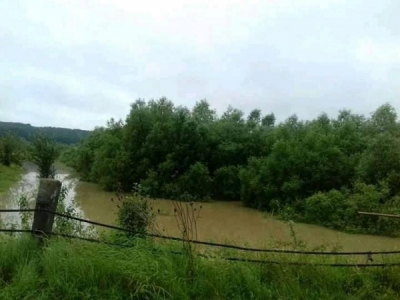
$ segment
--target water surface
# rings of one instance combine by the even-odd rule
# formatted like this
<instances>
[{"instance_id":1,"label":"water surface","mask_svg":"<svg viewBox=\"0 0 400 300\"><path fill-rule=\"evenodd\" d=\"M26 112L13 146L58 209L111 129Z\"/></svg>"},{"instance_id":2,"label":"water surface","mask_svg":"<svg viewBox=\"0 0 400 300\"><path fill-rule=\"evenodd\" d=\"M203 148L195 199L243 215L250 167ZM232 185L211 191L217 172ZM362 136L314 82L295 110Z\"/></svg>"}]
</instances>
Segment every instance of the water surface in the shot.
<instances>
[{"instance_id":1,"label":"water surface","mask_svg":"<svg viewBox=\"0 0 400 300\"><path fill-rule=\"evenodd\" d=\"M268 247L281 243L288 243L293 241L293 236L287 223L277 219L270 215L242 206L239 202L214 202L210 203L195 203L193 207L200 211L200 217L197 222L197 237L201 240L226 243L256 247ZM400 249L400 238L395 238L358 234L349 234L314 225L297 223L293 225L295 231L296 239L306 242L309 248L315 248L322 245L328 245L328 250L338 245L342 251L375 251ZM65 201L67 205L72 204L87 219L109 224L115 224L118 208L115 194L103 191L96 184L81 182L69 175L67 171L58 170L57 179L61 180L65 186L69 186L69 191ZM154 228L160 233L173 236L181 236L181 232L178 227L174 211L176 201L158 199L149 201L156 215ZM16 199L22 195L28 195L33 207L39 181L35 169L30 167L22 177L20 182L5 195L0 200L1 207L10 208L18 208ZM17 220L18 216L14 214L7 214L8 220Z\"/></svg>"},{"instance_id":2,"label":"water surface","mask_svg":"<svg viewBox=\"0 0 400 300\"><path fill-rule=\"evenodd\" d=\"M200 217L197 222L198 239L202 240L258 247L269 247L277 242L287 243L293 241L290 228L286 222L279 220L272 216L249 208L243 207L240 202L214 202L210 203L194 204L198 210L201 206ZM297 239L305 241L311 249L322 245L328 245L329 250L338 245L344 251L375 251L400 249L400 239L387 237L359 234L349 234L315 225L297 223L293 224ZM96 184L81 182L76 186L76 202L89 219L110 224L115 222L118 209L116 205L115 194L102 191ZM160 233L175 236L181 236L174 213L174 201L160 199L151 201L151 205L156 213L156 227Z\"/></svg>"}]
</instances>

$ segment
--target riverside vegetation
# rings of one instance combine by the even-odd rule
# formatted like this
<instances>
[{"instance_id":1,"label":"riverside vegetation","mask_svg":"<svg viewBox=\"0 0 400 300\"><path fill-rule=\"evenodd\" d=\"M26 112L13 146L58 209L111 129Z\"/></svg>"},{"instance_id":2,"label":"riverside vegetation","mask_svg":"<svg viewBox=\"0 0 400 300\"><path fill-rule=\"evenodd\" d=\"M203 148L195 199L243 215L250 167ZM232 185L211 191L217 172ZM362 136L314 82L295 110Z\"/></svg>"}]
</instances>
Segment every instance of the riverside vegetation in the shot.
<instances>
[{"instance_id":1,"label":"riverside vegetation","mask_svg":"<svg viewBox=\"0 0 400 300\"><path fill-rule=\"evenodd\" d=\"M118 215L118 225L143 233L150 229L152 221L150 209L143 195L189 201L219 199L230 201L240 199L247 206L278 213L285 218L294 218L346 230L395 235L398 231L398 224L392 221L358 217L355 212L360 209L396 213L398 194L396 177L399 172L399 126L396 113L390 105L381 106L368 118L343 111L333 120L324 115L312 121L302 122L294 116L277 125L272 114L262 118L260 111L253 111L246 121L241 112L231 108L221 117L217 117L205 101L199 102L192 111L176 106L164 99L147 103L141 100L134 103L126 122L110 120L106 128L98 128L82 143L63 152L61 158L80 173L83 179L99 183L106 189L130 192L135 182L141 193L123 199ZM0 294L2 299L265 299L397 299L400 295L400 272L398 267L360 269L355 267L345 268L257 264L227 261L220 258L229 256L309 263L346 263L347 259L335 258L240 254L236 251L214 250L212 259L197 256L195 247L188 241L182 243L164 242L109 232L98 233L73 221L57 220L53 229L57 232L92 237L133 246L126 248L55 238L50 239L42 249L28 236L0 235ZM185 204L189 213L177 217L184 238L190 239L196 235L195 214L189 217L191 202L177 202L176 208ZM46 164L49 153L54 153L55 144L38 140L41 147L38 163L48 166L42 174L53 177L52 164ZM74 206L66 207L62 199L67 191L64 189L57 211L75 215ZM293 232L293 248L300 249L307 247ZM29 215L21 213L21 226L29 228L31 221ZM29 205L30 200L21 196L19 202L21 209ZM385 262L399 261L399 257L385 258ZM179 250L181 255L170 253Z\"/></svg>"},{"instance_id":2,"label":"riverside vegetation","mask_svg":"<svg viewBox=\"0 0 400 300\"><path fill-rule=\"evenodd\" d=\"M13 185L18 181L22 172L20 165L24 155L24 146L19 138L11 134L7 134L0 137L0 194L6 192Z\"/></svg>"},{"instance_id":3,"label":"riverside vegetation","mask_svg":"<svg viewBox=\"0 0 400 300\"><path fill-rule=\"evenodd\" d=\"M33 137L31 142L27 142L27 141L10 132L0 137L0 194L7 191L10 187L18 181L22 172L21 166L23 161L30 160L38 166L39 172L39 176L43 178L50 178L54 177L55 170L54 165L55 161L59 154L60 148L52 139L46 136L39 134Z\"/></svg>"},{"instance_id":4,"label":"riverside vegetation","mask_svg":"<svg viewBox=\"0 0 400 300\"><path fill-rule=\"evenodd\" d=\"M103 232L100 236L94 232L92 228L84 228L75 221L56 219L54 232L92 237L96 236L102 240L132 246L127 248L54 237L47 241L44 248L38 246L37 241L28 236L16 236L0 235L0 291L1 299L133 299L343 299L398 299L400 295L400 273L397 268L370 268L366 269L325 267L308 265L302 266L252 264L244 262L223 261L220 257L238 255L237 251L214 250L212 260L197 256L193 245L189 242L182 244L170 242L163 242L110 232ZM118 224L142 233L151 229L152 223L151 210L146 200L137 195L127 197L119 195L124 200L118 216ZM345 263L346 259L334 258L316 258L263 254L255 257L259 259L270 259L282 262L324 263L341 262ZM189 203L176 202L177 212L181 206L183 214L177 216L183 235L191 238L195 232L195 222L188 222L191 210L193 218L195 211ZM57 211L79 217L72 207L66 207L63 200L68 190L63 189ZM21 228L29 228L31 223L31 214L21 213ZM26 208L30 200L23 196L19 201L20 208ZM293 246L305 247L293 235ZM181 251L181 255L174 254L170 251Z\"/></svg>"},{"instance_id":5,"label":"riverside vegetation","mask_svg":"<svg viewBox=\"0 0 400 300\"><path fill-rule=\"evenodd\" d=\"M21 165L23 161L29 160L37 164L39 159L45 162L56 158L61 151L68 145L76 143L89 135L89 131L68 129L64 128L42 127L34 127L28 124L5 122L0 122L0 194L4 193L14 184L18 181L22 172ZM41 146L47 148L47 153L42 152L43 157L38 158L38 154ZM50 147L45 147L46 142ZM54 169L49 171L54 173Z\"/></svg>"},{"instance_id":6,"label":"riverside vegetation","mask_svg":"<svg viewBox=\"0 0 400 300\"><path fill-rule=\"evenodd\" d=\"M191 201L216 199L230 201L241 200L244 205L277 214L285 219L317 224L344 231L395 236L400 236L400 223L395 220L357 215L357 211L369 211L395 214L400 212L400 128L395 109L389 104L382 105L367 117L342 109L334 119L323 113L314 120L300 121L295 114L278 124L273 113L262 116L261 110L253 110L246 118L242 111L230 107L219 117L206 101L199 101L192 110L175 105L165 98L154 101L137 100L131 107L125 121L110 120L106 127L99 127L77 146L72 146L63 151L60 159L76 170L82 180L98 183L106 190L113 191L120 189L130 191L134 183L140 183L148 196L153 197Z\"/></svg>"},{"instance_id":7,"label":"riverside vegetation","mask_svg":"<svg viewBox=\"0 0 400 300\"><path fill-rule=\"evenodd\" d=\"M193 264L193 273L189 280L187 272L188 257L184 255L173 255L168 251L177 247L166 243L155 255L152 243L144 240L137 240L132 248L119 248L98 244L90 244L80 241L69 241L55 238L50 240L45 249L39 249L35 241L27 237L13 238L8 237L1 237L0 256L0 287L1 299L115 299L274 299L398 299L400 295L399 268L374 268L366 269L301 266L261 265L238 262L229 262L217 259L209 260L195 257ZM321 262L323 259L313 259L312 262Z\"/></svg>"}]
</instances>

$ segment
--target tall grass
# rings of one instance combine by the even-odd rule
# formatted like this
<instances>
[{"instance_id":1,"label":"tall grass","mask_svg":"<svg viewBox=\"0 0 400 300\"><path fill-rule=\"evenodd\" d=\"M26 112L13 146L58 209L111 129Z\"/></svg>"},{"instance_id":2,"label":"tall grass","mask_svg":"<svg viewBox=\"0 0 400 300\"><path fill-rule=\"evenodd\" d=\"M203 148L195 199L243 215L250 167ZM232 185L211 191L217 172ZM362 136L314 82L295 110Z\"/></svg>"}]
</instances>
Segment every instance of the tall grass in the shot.
<instances>
[{"instance_id":1,"label":"tall grass","mask_svg":"<svg viewBox=\"0 0 400 300\"><path fill-rule=\"evenodd\" d=\"M163 244L158 246L159 251L153 252L154 244L144 240L137 240L134 247L124 248L53 238L44 249L39 249L35 241L28 236L20 237L2 236L0 242L0 299L7 299L227 299L398 299L400 295L400 268L373 269L339 268L304 266L259 265L240 262L230 262L214 259L213 260L195 257L195 277L188 280L186 270L188 258L184 255L172 255L170 249L176 249L177 244Z\"/></svg>"}]
</instances>

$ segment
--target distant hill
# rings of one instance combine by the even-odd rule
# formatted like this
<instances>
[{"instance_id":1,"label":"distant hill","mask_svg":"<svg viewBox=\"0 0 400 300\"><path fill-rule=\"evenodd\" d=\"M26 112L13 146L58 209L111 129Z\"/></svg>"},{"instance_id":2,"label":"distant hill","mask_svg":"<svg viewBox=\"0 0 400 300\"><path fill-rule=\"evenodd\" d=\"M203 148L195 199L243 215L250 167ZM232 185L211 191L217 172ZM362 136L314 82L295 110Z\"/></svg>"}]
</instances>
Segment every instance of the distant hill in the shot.
<instances>
[{"instance_id":1,"label":"distant hill","mask_svg":"<svg viewBox=\"0 0 400 300\"><path fill-rule=\"evenodd\" d=\"M77 129L72 129L53 127L35 127L28 124L19 123L13 122L0 122L0 137L8 132L11 132L22 138L26 139L27 141L31 141L36 134L40 133L48 136L54 139L56 142L64 144L75 144L85 138L89 135L90 131Z\"/></svg>"}]
</instances>

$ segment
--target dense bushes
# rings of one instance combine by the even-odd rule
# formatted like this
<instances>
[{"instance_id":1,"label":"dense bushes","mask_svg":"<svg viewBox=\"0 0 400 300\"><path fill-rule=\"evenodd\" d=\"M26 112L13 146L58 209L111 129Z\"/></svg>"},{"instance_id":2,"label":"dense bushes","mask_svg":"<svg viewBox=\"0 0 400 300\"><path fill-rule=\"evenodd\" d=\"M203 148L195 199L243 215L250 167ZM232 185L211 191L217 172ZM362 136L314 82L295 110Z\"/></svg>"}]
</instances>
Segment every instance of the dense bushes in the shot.
<instances>
[{"instance_id":1,"label":"dense bushes","mask_svg":"<svg viewBox=\"0 0 400 300\"><path fill-rule=\"evenodd\" d=\"M198 102L192 110L174 106L172 102L163 98L157 101L138 100L133 104L125 122L111 120L105 128L98 128L76 148L70 148L63 156L65 161L77 170L83 179L99 183L106 189L115 190L119 185L126 191L130 191L134 183L141 183L151 197L204 200L210 198L222 200L242 200L245 205L270 211L286 212L291 217L335 228L374 233L386 233L390 230L382 226L390 221L359 216L355 212L360 209L379 212L396 210L397 197L400 191L400 128L395 110L388 104L382 105L369 118L343 110L333 119L324 114L311 121L300 121L295 114L280 124L276 124L274 114L263 116L259 110L253 110L246 119L242 111L230 107L219 118L205 101ZM392 228L389 233L397 232Z\"/></svg>"},{"instance_id":2,"label":"dense bushes","mask_svg":"<svg viewBox=\"0 0 400 300\"><path fill-rule=\"evenodd\" d=\"M400 236L400 225L398 221L394 219L370 217L358 215L357 211L378 211L383 213L396 214L400 214L400 196L390 197L390 191L385 183L378 186L357 182L354 186L352 190L332 190L328 192L315 194L304 201L304 214L297 216L299 219L307 222L319 224L332 228L354 232L359 232L381 234L392 236Z\"/></svg>"}]
</instances>

